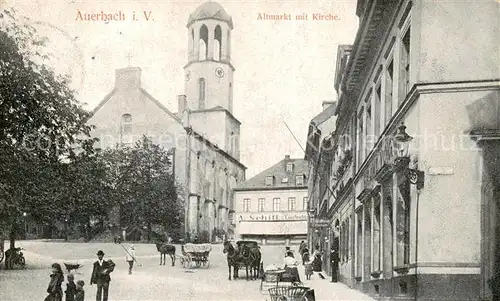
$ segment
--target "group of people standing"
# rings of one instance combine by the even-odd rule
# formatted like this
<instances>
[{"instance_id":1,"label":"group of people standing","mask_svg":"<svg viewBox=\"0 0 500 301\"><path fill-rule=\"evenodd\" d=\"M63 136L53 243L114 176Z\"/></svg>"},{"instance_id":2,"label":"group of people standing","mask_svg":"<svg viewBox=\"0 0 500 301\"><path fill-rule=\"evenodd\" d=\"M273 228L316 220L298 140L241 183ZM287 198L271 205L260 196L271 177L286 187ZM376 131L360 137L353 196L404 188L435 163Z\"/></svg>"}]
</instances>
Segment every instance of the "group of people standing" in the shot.
<instances>
[{"instance_id":1,"label":"group of people standing","mask_svg":"<svg viewBox=\"0 0 500 301\"><path fill-rule=\"evenodd\" d=\"M64 277L62 269L60 263L55 263L51 265L52 271L50 277L50 281L47 290L48 296L43 300L48 301L63 301L63 295L62 284L64 281ZM78 280L75 285L73 274L67 274L67 281L65 293L66 298L64 299L67 301L84 301L85 297L85 293L83 288L85 284L83 280Z\"/></svg>"},{"instance_id":2,"label":"group of people standing","mask_svg":"<svg viewBox=\"0 0 500 301\"><path fill-rule=\"evenodd\" d=\"M52 272L50 276L50 281L47 290L48 295L44 301L62 301L64 295L66 301L84 301L85 297L85 292L83 288L85 284L84 280L79 280L75 283L73 274L68 274L67 277L66 289L63 295L62 285L64 281L64 276L60 263L54 263L52 266ZM97 253L98 260L93 263L93 268L90 281L90 285L96 284L97 288L96 301L108 301L109 285L111 280L110 273L114 272L115 264L112 260L104 260L105 253L100 249ZM132 246L127 252L126 260L129 262L129 274L132 273L133 262L135 261L134 247Z\"/></svg>"},{"instance_id":3,"label":"group of people standing","mask_svg":"<svg viewBox=\"0 0 500 301\"><path fill-rule=\"evenodd\" d=\"M302 263L305 267L305 271L306 279L310 279L314 272L317 272L320 277L324 279L320 272L322 272L322 264L323 266L322 257L323 253L321 252L319 244L318 246L317 244L311 257L306 244L303 240L299 247L299 252L302 258ZM339 259L338 252L332 246L330 255L331 271L332 277L331 282L338 282L338 276L337 278L338 270L338 265Z\"/></svg>"}]
</instances>

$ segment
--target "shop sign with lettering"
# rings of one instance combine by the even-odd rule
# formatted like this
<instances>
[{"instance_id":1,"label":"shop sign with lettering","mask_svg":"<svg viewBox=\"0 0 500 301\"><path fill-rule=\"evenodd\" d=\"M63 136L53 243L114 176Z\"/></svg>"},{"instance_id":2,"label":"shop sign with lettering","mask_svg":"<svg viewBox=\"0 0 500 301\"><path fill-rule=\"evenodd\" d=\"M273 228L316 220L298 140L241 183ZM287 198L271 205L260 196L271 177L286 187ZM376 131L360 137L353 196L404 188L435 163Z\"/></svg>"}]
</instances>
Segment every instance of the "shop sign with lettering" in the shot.
<instances>
[{"instance_id":1,"label":"shop sign with lettering","mask_svg":"<svg viewBox=\"0 0 500 301\"><path fill-rule=\"evenodd\" d=\"M260 212L258 213L241 213L239 216L239 221L302 221L307 220L307 212L294 212L296 213L290 212Z\"/></svg>"}]
</instances>

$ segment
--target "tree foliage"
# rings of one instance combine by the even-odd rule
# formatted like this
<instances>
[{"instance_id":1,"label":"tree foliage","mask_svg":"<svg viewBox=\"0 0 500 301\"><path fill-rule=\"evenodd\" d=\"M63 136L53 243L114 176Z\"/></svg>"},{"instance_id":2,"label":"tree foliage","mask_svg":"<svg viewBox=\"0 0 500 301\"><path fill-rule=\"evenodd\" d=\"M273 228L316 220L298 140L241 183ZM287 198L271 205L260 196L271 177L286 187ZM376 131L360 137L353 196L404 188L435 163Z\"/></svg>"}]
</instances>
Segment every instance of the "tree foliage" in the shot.
<instances>
[{"instance_id":1,"label":"tree foliage","mask_svg":"<svg viewBox=\"0 0 500 301\"><path fill-rule=\"evenodd\" d=\"M74 91L69 88L67 78L58 75L44 62L48 57L43 53L44 39L37 34L36 29L28 24L25 19L17 17L13 10L2 10L0 14L0 216L11 233L11 247L15 231L24 213L28 212L31 218L40 221L52 220L60 218L62 198L66 192L64 185L64 166L62 159L75 153L75 146L82 151L92 151L93 141L90 137L91 126L86 124L89 115L75 97Z\"/></svg>"},{"instance_id":2,"label":"tree foliage","mask_svg":"<svg viewBox=\"0 0 500 301\"><path fill-rule=\"evenodd\" d=\"M169 157L170 153L159 146L152 143L150 139L144 136L132 147L123 147L112 150L108 150L105 156L114 178L115 198L121 206L120 216L122 225L131 225L148 229L150 234L152 225L161 225L170 230L180 228L181 205L178 198L178 186L171 171L172 163Z\"/></svg>"},{"instance_id":3,"label":"tree foliage","mask_svg":"<svg viewBox=\"0 0 500 301\"><path fill-rule=\"evenodd\" d=\"M69 87L68 78L57 75L46 63L45 39L37 34L36 30L11 10L0 11L0 227L10 232L12 248L19 227L26 215L33 221L50 224L56 221L84 225L89 239L91 220L106 220L112 207L120 206L123 220L130 224L151 229L153 224L160 224L172 229L180 226L180 207L175 179L169 171L171 165L168 152L153 143L145 137L134 146L100 151L94 148L95 139L90 136L92 128L87 122L90 115L77 100L74 92Z\"/></svg>"}]
</instances>

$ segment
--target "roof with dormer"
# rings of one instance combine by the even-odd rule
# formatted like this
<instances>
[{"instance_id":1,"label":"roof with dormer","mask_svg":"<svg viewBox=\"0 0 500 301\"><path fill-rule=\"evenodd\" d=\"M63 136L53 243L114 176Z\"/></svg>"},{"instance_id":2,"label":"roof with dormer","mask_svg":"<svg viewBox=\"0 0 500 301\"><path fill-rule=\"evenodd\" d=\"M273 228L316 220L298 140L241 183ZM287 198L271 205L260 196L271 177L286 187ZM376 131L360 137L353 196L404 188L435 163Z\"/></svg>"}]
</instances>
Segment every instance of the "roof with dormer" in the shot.
<instances>
[{"instance_id":1,"label":"roof with dormer","mask_svg":"<svg viewBox=\"0 0 500 301\"><path fill-rule=\"evenodd\" d=\"M285 156L285 158L269 168L242 183L234 191L263 190L304 189L307 189L307 185L306 176L309 170L307 161L303 159L292 159L288 156ZM296 180L296 176L304 176L303 185L297 185ZM274 177L273 185L266 185L266 178L270 176ZM292 162L293 166L292 171L287 171L287 164Z\"/></svg>"},{"instance_id":2,"label":"roof with dormer","mask_svg":"<svg viewBox=\"0 0 500 301\"><path fill-rule=\"evenodd\" d=\"M216 2L205 2L198 7L194 12L190 14L187 24L187 28L194 22L200 20L210 19L214 19L223 21L227 22L230 28L233 29L232 17L228 14L220 4Z\"/></svg>"}]
</instances>

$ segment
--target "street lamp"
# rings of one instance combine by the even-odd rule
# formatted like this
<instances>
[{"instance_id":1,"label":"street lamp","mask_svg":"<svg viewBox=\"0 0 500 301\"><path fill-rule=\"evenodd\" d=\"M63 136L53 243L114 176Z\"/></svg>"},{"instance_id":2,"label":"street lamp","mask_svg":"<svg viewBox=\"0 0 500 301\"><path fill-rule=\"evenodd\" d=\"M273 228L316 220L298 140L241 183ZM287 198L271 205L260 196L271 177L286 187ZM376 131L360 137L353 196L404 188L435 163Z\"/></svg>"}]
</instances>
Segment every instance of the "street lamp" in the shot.
<instances>
[{"instance_id":1,"label":"street lamp","mask_svg":"<svg viewBox=\"0 0 500 301\"><path fill-rule=\"evenodd\" d=\"M416 169L412 169L408 167L410 162L409 146L411 141L413 140L413 137L406 133L406 127L402 123L398 128L398 132L394 137L394 141L396 145L397 152L397 156L394 163L395 167L397 171L402 171L404 175L409 181L412 184L416 185L418 190L424 187L424 172Z\"/></svg>"}]
</instances>

